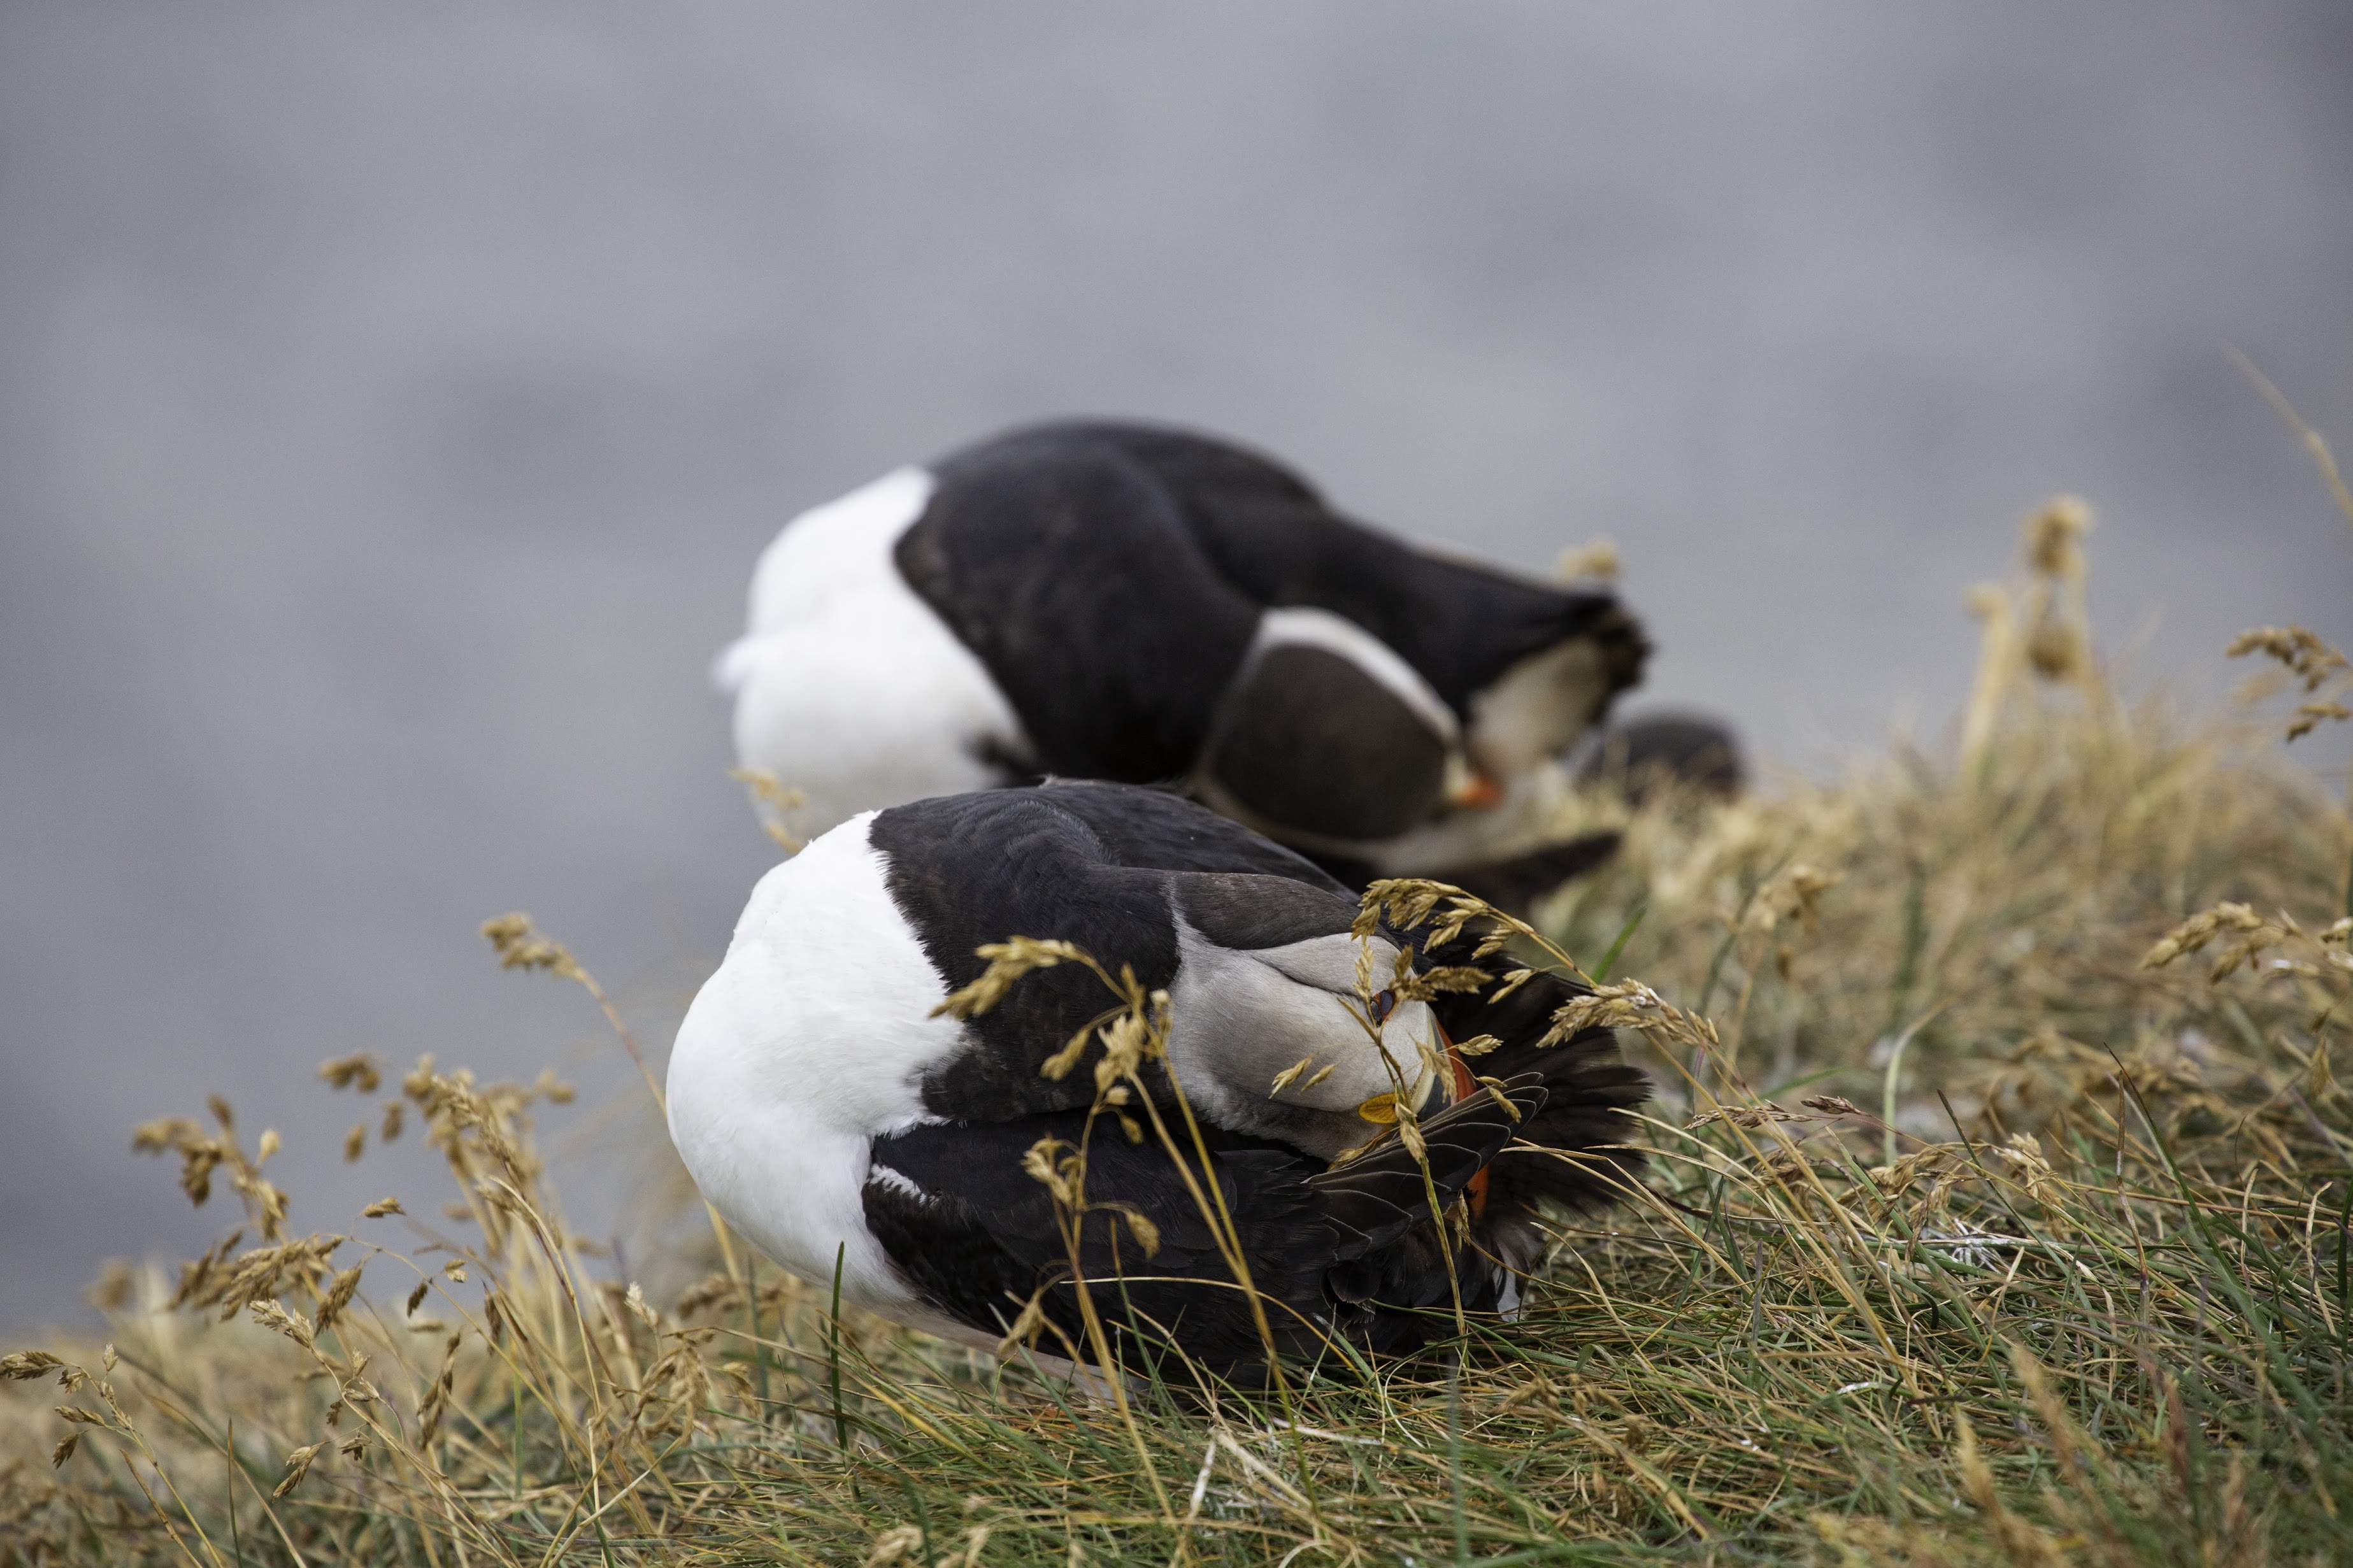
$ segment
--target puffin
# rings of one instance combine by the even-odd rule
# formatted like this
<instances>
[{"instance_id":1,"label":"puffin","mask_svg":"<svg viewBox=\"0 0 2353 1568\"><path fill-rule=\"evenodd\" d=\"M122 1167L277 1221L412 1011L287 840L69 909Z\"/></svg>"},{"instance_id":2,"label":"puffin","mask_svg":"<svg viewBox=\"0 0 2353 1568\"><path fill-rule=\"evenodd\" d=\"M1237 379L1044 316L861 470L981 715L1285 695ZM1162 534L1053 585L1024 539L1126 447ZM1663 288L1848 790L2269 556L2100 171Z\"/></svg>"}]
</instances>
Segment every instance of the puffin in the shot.
<instances>
[{"instance_id":1,"label":"puffin","mask_svg":"<svg viewBox=\"0 0 2353 1568\"><path fill-rule=\"evenodd\" d=\"M1376 877L1442 875L1535 853L1554 883L1608 855L1607 837L1536 845L1568 777L1558 763L1639 676L1649 647L1634 619L1609 591L1549 584L1414 547L1339 513L1299 473L1243 446L1180 429L1093 419L1025 426L891 474L789 521L758 560L745 633L713 662L712 679L732 698L738 762L795 792L790 831L809 837L871 808L1055 777L1172 785L1361 886Z\"/></svg>"},{"instance_id":2,"label":"puffin","mask_svg":"<svg viewBox=\"0 0 2353 1568\"><path fill-rule=\"evenodd\" d=\"M1082 1291L1113 1326L1111 1361L1137 1365L1174 1353L1217 1377L1262 1381L1272 1364L1351 1350L1401 1356L1455 1331L1457 1311L1510 1317L1544 1251L1543 1208L1597 1209L1625 1190L1643 1167L1630 1113L1648 1090L1607 1029L1555 1029L1556 1012L1584 987L1547 973L1520 977L1508 956L1479 956L1475 939L1359 923L1360 899L1307 858L1172 791L1071 780L967 793L859 813L766 872L678 1031L666 1083L669 1129L688 1172L719 1215L778 1265L850 1304L960 1343L1004 1350L1016 1331L1037 1331L1041 1359L1090 1360ZM1108 975L1165 1009L1164 1047L1107 1097L1094 1069L1113 1048L1121 1005ZM1029 972L986 1008L958 1005L1017 938L1066 944L1091 958ZM1083 1206L1058 1201L1052 1177L1084 1150ZM1399 1122L1411 1121L1425 1148L1417 1160ZM1259 1299L1240 1289L1233 1248ZM1224 1240L1204 1209L1230 1217Z\"/></svg>"},{"instance_id":3,"label":"puffin","mask_svg":"<svg viewBox=\"0 0 2353 1568\"><path fill-rule=\"evenodd\" d=\"M1724 721L1700 712L1663 711L1613 724L1582 752L1574 772L1580 784L1610 787L1638 807L1667 788L1680 788L1703 800L1727 801L1739 797L1747 785L1747 770L1736 736Z\"/></svg>"}]
</instances>

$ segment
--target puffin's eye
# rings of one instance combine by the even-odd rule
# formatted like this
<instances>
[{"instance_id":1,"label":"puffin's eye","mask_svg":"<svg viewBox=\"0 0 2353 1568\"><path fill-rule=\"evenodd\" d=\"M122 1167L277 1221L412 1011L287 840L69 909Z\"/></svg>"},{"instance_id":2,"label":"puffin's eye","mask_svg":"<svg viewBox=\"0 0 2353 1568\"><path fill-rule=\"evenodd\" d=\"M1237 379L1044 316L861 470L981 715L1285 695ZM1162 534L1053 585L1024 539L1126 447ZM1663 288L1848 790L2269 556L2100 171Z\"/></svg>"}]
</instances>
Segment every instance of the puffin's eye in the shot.
<instances>
[{"instance_id":1,"label":"puffin's eye","mask_svg":"<svg viewBox=\"0 0 2353 1568\"><path fill-rule=\"evenodd\" d=\"M1371 1005L1373 1020L1376 1025L1383 1024L1396 1007L1396 995L1393 990L1385 989L1373 997Z\"/></svg>"}]
</instances>

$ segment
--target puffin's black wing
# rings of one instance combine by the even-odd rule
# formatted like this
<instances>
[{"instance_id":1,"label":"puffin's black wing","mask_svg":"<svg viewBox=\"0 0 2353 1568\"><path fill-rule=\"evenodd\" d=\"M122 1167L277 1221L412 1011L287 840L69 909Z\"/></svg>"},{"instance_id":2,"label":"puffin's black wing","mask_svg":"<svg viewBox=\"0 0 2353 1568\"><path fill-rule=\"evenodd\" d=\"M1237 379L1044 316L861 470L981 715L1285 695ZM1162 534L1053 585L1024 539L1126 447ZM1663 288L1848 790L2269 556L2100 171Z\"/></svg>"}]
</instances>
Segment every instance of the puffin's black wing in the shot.
<instances>
[{"instance_id":1,"label":"puffin's black wing","mask_svg":"<svg viewBox=\"0 0 2353 1568\"><path fill-rule=\"evenodd\" d=\"M1187 873L1266 875L1326 892L1345 895L1353 908L1356 895L1311 860L1229 819L1166 791L1098 786L1074 782L1049 785L1045 798L1089 826L1107 860L1124 868Z\"/></svg>"},{"instance_id":2,"label":"puffin's black wing","mask_svg":"<svg viewBox=\"0 0 2353 1568\"><path fill-rule=\"evenodd\" d=\"M1134 1333L1119 1352L1169 1341L1219 1376L1261 1366L1265 1343L1211 1223L1168 1149L1152 1138L1132 1145L1106 1117L1089 1134L1085 1112L1065 1111L1008 1123L920 1126L875 1142L863 1209L868 1226L915 1287L944 1313L985 1331L1007 1327L1042 1284L1049 1318L1082 1348L1083 1325L1071 1280L1082 1272L1101 1317ZM1543 1102L1543 1089L1525 1079L1506 1086L1511 1110L1484 1095L1450 1107L1423 1124L1430 1176L1394 1135L1358 1160L1325 1173L1290 1151L1214 1133L1210 1167L1281 1354L1312 1356L1330 1331L1385 1351L1409 1350L1446 1327L1426 1310L1451 1299L1446 1250L1430 1210L1433 1186L1441 1210L1451 1203ZM1071 1150L1085 1142L1085 1211L1077 1217L1077 1259L1050 1190L1022 1168L1025 1154L1046 1138ZM1467 1309L1493 1311L1502 1279L1472 1252L1453 1260ZM1132 1215L1146 1220L1155 1247L1148 1252ZM1198 1154L1178 1143L1198 1182Z\"/></svg>"},{"instance_id":3,"label":"puffin's black wing","mask_svg":"<svg viewBox=\"0 0 2353 1568\"><path fill-rule=\"evenodd\" d=\"M1101 839L1086 822L1053 799L1067 791L1027 787L936 798L881 811L869 829L869 842L887 858L886 885L949 991L971 984L987 968L976 949L1017 936L1073 942L1113 968L1127 965L1147 989L1171 984L1180 955L1165 878L1129 870L1106 859ZM1082 1106L1092 1098L1092 1081L1082 1073L1059 1082L1041 1077L1040 1068L1071 1035L1113 1005L1114 997L1082 965L1066 964L1031 973L991 1009L966 1023L975 1045L926 1073L922 1088L924 1105L936 1115L998 1121Z\"/></svg>"},{"instance_id":4,"label":"puffin's black wing","mask_svg":"<svg viewBox=\"0 0 2353 1568\"><path fill-rule=\"evenodd\" d=\"M1180 428L1119 420L1068 420L1032 426L1020 434L1116 449L1162 479L1191 504L1324 506L1323 498L1310 480L1270 456L1234 442Z\"/></svg>"},{"instance_id":5,"label":"puffin's black wing","mask_svg":"<svg viewBox=\"0 0 2353 1568\"><path fill-rule=\"evenodd\" d=\"M1016 432L967 448L933 466L938 485L923 516L899 539L894 558L902 576L981 662L1013 707L1045 773L1138 783L1179 779L1193 766L1220 697L1243 661L1261 609L1213 568L1163 480L1115 447L1089 437L1083 426Z\"/></svg>"},{"instance_id":6,"label":"puffin's black wing","mask_svg":"<svg viewBox=\"0 0 2353 1568\"><path fill-rule=\"evenodd\" d=\"M1042 1283L1063 1282L1047 1300L1049 1314L1075 1344L1084 1345L1069 1247L1051 1194L1024 1169L1025 1155L1043 1138L1072 1149L1086 1140L1086 1210L1080 1226L1080 1261L1102 1316L1117 1323L1133 1310L1147 1342L1173 1336L1193 1356L1220 1372L1263 1356L1254 1321L1209 1226L1166 1152L1155 1142L1131 1146L1110 1117L1099 1120L1090 1138L1085 1111L1065 1111L1004 1123L923 1125L875 1142L863 1209L868 1226L916 1289L946 1314L979 1329L1003 1331ZM1280 1348L1294 1352L1324 1310L1321 1274L1332 1263L1339 1237L1306 1182L1314 1166L1295 1153L1271 1147L1234 1146L1223 1139L1213 1158L1218 1184L1274 1319L1285 1324ZM1148 1257L1129 1215L1140 1214L1154 1228L1158 1249Z\"/></svg>"}]
</instances>

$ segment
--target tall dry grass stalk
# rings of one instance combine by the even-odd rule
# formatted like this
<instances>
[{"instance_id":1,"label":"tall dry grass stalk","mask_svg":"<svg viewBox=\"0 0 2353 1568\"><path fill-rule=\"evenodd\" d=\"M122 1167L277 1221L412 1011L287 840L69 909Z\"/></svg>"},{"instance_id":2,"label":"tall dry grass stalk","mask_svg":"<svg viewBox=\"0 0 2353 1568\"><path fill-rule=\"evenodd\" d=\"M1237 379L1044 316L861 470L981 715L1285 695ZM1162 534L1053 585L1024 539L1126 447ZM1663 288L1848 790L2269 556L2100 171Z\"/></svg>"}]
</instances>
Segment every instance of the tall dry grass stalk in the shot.
<instances>
[{"instance_id":1,"label":"tall dry grass stalk","mask_svg":"<svg viewBox=\"0 0 2353 1568\"><path fill-rule=\"evenodd\" d=\"M444 1159L453 1192L375 1204L343 1235L293 1233L266 1133L248 1147L227 1107L140 1130L141 1146L176 1156L187 1195L235 1194L244 1224L177 1275L121 1269L98 1293L105 1333L55 1341L0 1362L0 1563L514 1564L1250 1563L1819 1562L1828 1563L2294 1564L2352 1561L2353 1105L2338 1077L2353 996L2343 873L2353 835L2343 809L2248 724L2193 721L2115 697L2082 639L2080 557L2021 574L1952 761L1907 745L1841 779L1734 803L1586 804L1626 826L1622 860L1561 899L1540 934L1600 983L1594 1017L1625 1030L1658 1071L1652 1184L1603 1223L1567 1223L1518 1323L1463 1320L1450 1352L1388 1363L1335 1346L1259 1392L1131 1367L1092 1400L1017 1343L1001 1361L868 1320L714 1240L712 1273L660 1302L566 1227L533 1135L561 1085L486 1085L424 1061L403 1077L357 1058L327 1065L328 1089L373 1098L360 1142L419 1122ZM1128 1118L1162 1005L1108 970L1103 1114ZM521 923L493 922L503 962L591 984L569 955ZM1108 1335L1046 1346L1111 1366ZM1083 1183L1059 1150L1032 1174Z\"/></svg>"}]
</instances>

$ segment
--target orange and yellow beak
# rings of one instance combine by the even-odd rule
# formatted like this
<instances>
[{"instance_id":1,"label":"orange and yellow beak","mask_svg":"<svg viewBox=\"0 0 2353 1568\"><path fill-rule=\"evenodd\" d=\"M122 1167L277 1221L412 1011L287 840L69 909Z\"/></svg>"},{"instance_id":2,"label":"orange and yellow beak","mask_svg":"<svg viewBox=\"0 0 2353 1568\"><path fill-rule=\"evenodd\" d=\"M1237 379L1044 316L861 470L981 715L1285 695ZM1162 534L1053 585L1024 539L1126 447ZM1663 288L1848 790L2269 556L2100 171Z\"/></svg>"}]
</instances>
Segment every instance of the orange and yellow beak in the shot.
<instances>
[{"instance_id":1,"label":"orange and yellow beak","mask_svg":"<svg viewBox=\"0 0 2353 1568\"><path fill-rule=\"evenodd\" d=\"M1491 775L1472 765L1459 770L1450 781L1446 792L1447 804L1454 809L1487 809L1501 804L1505 793L1501 784Z\"/></svg>"}]
</instances>

